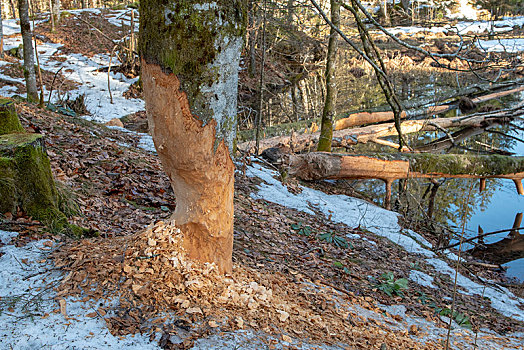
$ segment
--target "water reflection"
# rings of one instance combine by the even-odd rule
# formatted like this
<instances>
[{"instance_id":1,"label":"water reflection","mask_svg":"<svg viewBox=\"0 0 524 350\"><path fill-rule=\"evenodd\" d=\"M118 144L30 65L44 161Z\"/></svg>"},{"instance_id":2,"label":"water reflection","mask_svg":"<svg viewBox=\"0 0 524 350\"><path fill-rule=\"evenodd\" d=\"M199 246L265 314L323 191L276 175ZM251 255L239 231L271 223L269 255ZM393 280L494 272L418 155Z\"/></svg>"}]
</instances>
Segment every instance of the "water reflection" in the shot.
<instances>
[{"instance_id":1,"label":"water reflection","mask_svg":"<svg viewBox=\"0 0 524 350\"><path fill-rule=\"evenodd\" d=\"M484 231L480 225L479 228L479 237L475 245L471 248L466 248L471 255L479 259L489 261L494 264L501 265L507 264L509 262L524 258L524 235L520 234L518 229L521 228L523 213L517 213L513 225L513 230L510 230L506 237L501 240L498 240L492 243L486 243L489 234L483 233Z\"/></svg>"},{"instance_id":2,"label":"water reflection","mask_svg":"<svg viewBox=\"0 0 524 350\"><path fill-rule=\"evenodd\" d=\"M436 179L432 181L425 179L412 179L401 185L396 184L393 188L392 201L399 203L394 209L410 219L415 228L435 234L440 247L457 242L459 238L463 221L465 221L464 239L479 236L479 226L484 233L512 228L517 223L522 226L522 213L524 213L524 197L517 193L513 181L506 179L487 179L485 190L479 193L479 179ZM488 263L506 266L508 277L515 277L524 282L524 230L519 231L505 232L486 236L463 246L471 255ZM465 145L472 148L479 144L485 144L512 152L519 156L524 155L524 143L495 134L484 133L466 141ZM359 191L365 193L380 206L385 192L381 181L354 182L354 187ZM498 129L524 139L524 131L513 132L508 127ZM434 134L429 137L434 139L442 136Z\"/></svg>"}]
</instances>

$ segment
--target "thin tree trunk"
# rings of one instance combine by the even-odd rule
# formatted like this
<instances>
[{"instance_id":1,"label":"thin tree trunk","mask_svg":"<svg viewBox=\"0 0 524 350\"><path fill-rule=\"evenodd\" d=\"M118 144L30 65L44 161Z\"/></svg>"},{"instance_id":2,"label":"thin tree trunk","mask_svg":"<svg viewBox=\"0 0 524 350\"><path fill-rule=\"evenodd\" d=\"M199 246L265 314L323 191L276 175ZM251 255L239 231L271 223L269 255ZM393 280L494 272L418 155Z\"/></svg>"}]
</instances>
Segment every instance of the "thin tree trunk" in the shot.
<instances>
[{"instance_id":1,"label":"thin tree trunk","mask_svg":"<svg viewBox=\"0 0 524 350\"><path fill-rule=\"evenodd\" d=\"M262 29L261 52L261 58L260 69L259 84L258 105L258 109L256 125L256 148L255 153L259 155L259 147L260 135L263 113L264 85L264 77L265 79L264 71L265 65L266 43L266 39L267 5L267 1L265 0L263 2L263 18Z\"/></svg>"},{"instance_id":2,"label":"thin tree trunk","mask_svg":"<svg viewBox=\"0 0 524 350\"><path fill-rule=\"evenodd\" d=\"M24 72L26 82L27 96L28 100L34 102L38 101L38 95L35 70L34 51L32 44L32 33L29 18L29 7L28 0L18 0L18 8L20 16L20 23L23 42Z\"/></svg>"},{"instance_id":3,"label":"thin tree trunk","mask_svg":"<svg viewBox=\"0 0 524 350\"><path fill-rule=\"evenodd\" d=\"M58 26L60 21L60 15L61 5L60 0L52 0L52 14L53 20L56 26Z\"/></svg>"},{"instance_id":4,"label":"thin tree trunk","mask_svg":"<svg viewBox=\"0 0 524 350\"><path fill-rule=\"evenodd\" d=\"M384 21L386 25L389 25L390 23L390 21L388 13L388 8L387 10L388 5L387 0L383 0L383 9Z\"/></svg>"},{"instance_id":5,"label":"thin tree trunk","mask_svg":"<svg viewBox=\"0 0 524 350\"><path fill-rule=\"evenodd\" d=\"M239 62L245 24L243 16L244 1L231 0L227 5L223 2L206 1L195 4L185 1L182 6L175 0L162 1L142 0L140 4L140 30L139 49L142 59L142 75L148 119L156 149L173 187L177 203L172 219L183 235L183 247L190 258L201 261L215 263L221 272L229 272L232 268L233 225L233 200L234 166L231 155L236 132L236 111ZM202 18L206 18L206 25L202 26ZM186 18L196 18L195 22Z\"/></svg>"},{"instance_id":6,"label":"thin tree trunk","mask_svg":"<svg viewBox=\"0 0 524 350\"><path fill-rule=\"evenodd\" d=\"M52 1L54 0L49 0L50 15L51 27L51 31L54 32L55 32L56 29L55 20L53 13L53 5Z\"/></svg>"},{"instance_id":7,"label":"thin tree trunk","mask_svg":"<svg viewBox=\"0 0 524 350\"><path fill-rule=\"evenodd\" d=\"M4 56L4 50L3 48L4 44L3 29L2 10L3 5L1 0L0 2L0 56L3 60Z\"/></svg>"},{"instance_id":8,"label":"thin tree trunk","mask_svg":"<svg viewBox=\"0 0 524 350\"><path fill-rule=\"evenodd\" d=\"M332 26L330 34L328 45L326 69L325 75L326 83L326 94L321 123L321 130L318 145L318 151L323 151L330 152L332 142L334 118L336 113L337 87L336 78L336 71L338 51L338 34ZM331 0L331 21L335 27L340 27L340 4L338 0Z\"/></svg>"}]
</instances>

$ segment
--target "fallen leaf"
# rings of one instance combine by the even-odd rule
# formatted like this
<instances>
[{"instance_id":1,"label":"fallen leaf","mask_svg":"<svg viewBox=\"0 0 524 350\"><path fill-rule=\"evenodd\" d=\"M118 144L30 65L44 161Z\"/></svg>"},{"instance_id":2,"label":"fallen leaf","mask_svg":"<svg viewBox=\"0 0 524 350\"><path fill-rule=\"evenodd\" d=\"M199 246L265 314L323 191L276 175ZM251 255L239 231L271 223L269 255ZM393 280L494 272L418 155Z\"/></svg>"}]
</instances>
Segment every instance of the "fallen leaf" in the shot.
<instances>
[{"instance_id":1,"label":"fallen leaf","mask_svg":"<svg viewBox=\"0 0 524 350\"><path fill-rule=\"evenodd\" d=\"M60 308L60 312L63 316L67 316L66 304L66 300L62 298L58 299L59 306Z\"/></svg>"},{"instance_id":2,"label":"fallen leaf","mask_svg":"<svg viewBox=\"0 0 524 350\"><path fill-rule=\"evenodd\" d=\"M291 343L292 342L292 338L287 335L283 334L282 336L282 340L285 342Z\"/></svg>"},{"instance_id":3,"label":"fallen leaf","mask_svg":"<svg viewBox=\"0 0 524 350\"><path fill-rule=\"evenodd\" d=\"M192 307L194 308L189 308L185 311L189 314L194 314L198 313L203 314L201 309L198 307Z\"/></svg>"},{"instance_id":4,"label":"fallen leaf","mask_svg":"<svg viewBox=\"0 0 524 350\"><path fill-rule=\"evenodd\" d=\"M279 313L279 319L281 322L285 322L289 319L289 315L290 316L288 312L281 310L276 309L277 313Z\"/></svg>"}]
</instances>

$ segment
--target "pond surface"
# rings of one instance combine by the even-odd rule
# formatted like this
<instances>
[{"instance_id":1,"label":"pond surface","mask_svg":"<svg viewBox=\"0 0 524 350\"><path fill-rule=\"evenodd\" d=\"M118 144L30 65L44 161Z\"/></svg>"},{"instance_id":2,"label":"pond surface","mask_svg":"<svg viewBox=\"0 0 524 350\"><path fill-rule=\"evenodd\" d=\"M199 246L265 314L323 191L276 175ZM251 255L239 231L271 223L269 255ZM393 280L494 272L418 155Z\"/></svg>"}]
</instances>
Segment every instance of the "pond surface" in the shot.
<instances>
[{"instance_id":1,"label":"pond surface","mask_svg":"<svg viewBox=\"0 0 524 350\"><path fill-rule=\"evenodd\" d=\"M524 196L518 194L514 182L509 179L488 179L484 191L479 193L479 180L465 179L439 179L440 186L435 197L433 215L428 221L429 194L430 182L426 179L411 179L408 183L409 199L401 199L403 203L409 202L407 212L397 208L405 217L414 219L429 231L434 232L427 223L433 221L439 226L446 225L454 232L454 238L442 245L457 243L461 232L463 218L466 217L465 224L464 239L476 237L481 233L510 229L514 227L524 227L522 216L524 212ZM491 264L501 265L506 268L506 276L516 278L520 283L524 282L524 230L519 231L506 232L485 236L481 241L477 240L463 244L462 251L467 251L476 258ZM524 156L524 143L498 134L485 133L466 141L469 148L479 148L477 141L483 144L490 144L498 148L515 153L515 156ZM353 181L352 187L372 200L378 205L382 205L385 192L383 183L379 180ZM524 131L513 131L506 127L501 127L496 129L524 140ZM446 135L441 132L437 135L429 133L418 137L427 142ZM394 183L392 196L392 204L398 197L398 181ZM524 122L516 120L515 124L524 127ZM520 98L524 100L524 93Z\"/></svg>"},{"instance_id":2,"label":"pond surface","mask_svg":"<svg viewBox=\"0 0 524 350\"><path fill-rule=\"evenodd\" d=\"M514 183L510 180L502 179L497 179L494 184L497 188L492 195L487 201L484 206L478 206L473 209L471 217L467 220L466 225L465 238L474 237L479 234L479 227L485 233L512 228L516 222L518 227L524 227L524 222L518 222L518 214L524 213L524 196L517 193ZM507 232L486 236L483 243L486 245L492 245L499 242L499 245L492 246L499 250L500 255L510 245L509 238L513 237L513 244L517 239L521 242L524 235L522 230L519 235L518 233L511 235ZM522 249L523 244L520 243L520 254L514 251L513 255L521 257L503 264L507 269L506 274L510 277L514 277L524 283L524 261ZM508 147L510 151L515 152L517 156L524 156L524 143L517 141L513 147ZM524 132L520 131L510 133L524 140ZM466 250L473 248L472 244L467 244L462 248ZM502 240L506 238L508 244L502 244ZM489 253L485 258L489 261Z\"/></svg>"}]
</instances>

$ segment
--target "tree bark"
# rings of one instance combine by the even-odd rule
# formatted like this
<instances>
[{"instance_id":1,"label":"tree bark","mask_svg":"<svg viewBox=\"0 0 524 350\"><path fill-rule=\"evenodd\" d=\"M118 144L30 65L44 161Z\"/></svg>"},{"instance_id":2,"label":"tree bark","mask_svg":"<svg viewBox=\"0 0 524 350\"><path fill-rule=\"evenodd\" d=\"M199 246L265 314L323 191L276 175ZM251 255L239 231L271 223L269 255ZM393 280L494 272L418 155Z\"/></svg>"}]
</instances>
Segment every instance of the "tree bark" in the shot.
<instances>
[{"instance_id":1,"label":"tree bark","mask_svg":"<svg viewBox=\"0 0 524 350\"><path fill-rule=\"evenodd\" d=\"M33 102L38 101L38 95L36 79L34 56L34 50L32 44L32 34L29 17L29 9L28 0L18 0L18 8L20 16L20 23L23 42L24 72L26 82L27 96L28 100Z\"/></svg>"},{"instance_id":2,"label":"tree bark","mask_svg":"<svg viewBox=\"0 0 524 350\"><path fill-rule=\"evenodd\" d=\"M4 58L4 51L3 47L4 41L3 32L2 9L3 5L1 1L0 2L0 57L3 58Z\"/></svg>"},{"instance_id":3,"label":"tree bark","mask_svg":"<svg viewBox=\"0 0 524 350\"><path fill-rule=\"evenodd\" d=\"M58 26L60 21L60 16L61 4L60 0L51 0L52 8L52 19L55 26Z\"/></svg>"},{"instance_id":4,"label":"tree bark","mask_svg":"<svg viewBox=\"0 0 524 350\"><path fill-rule=\"evenodd\" d=\"M326 79L326 96L322 115L320 136L318 144L318 151L323 151L330 152L332 143L334 117L336 113L337 89L336 76L336 71L338 51L338 34L334 28L331 28L328 45L326 69L325 75ZM340 4L338 0L331 0L331 21L335 27L340 27Z\"/></svg>"},{"instance_id":5,"label":"tree bark","mask_svg":"<svg viewBox=\"0 0 524 350\"><path fill-rule=\"evenodd\" d=\"M245 26L245 2L236 0L200 2L196 4L189 2L142 0L140 4L140 38L139 43L142 60L142 74L148 119L157 151L174 190L177 203L172 219L185 235L183 245L190 258L204 262L215 262L222 273L232 270L234 165L231 156L236 129L236 109L239 60Z\"/></svg>"}]
</instances>

